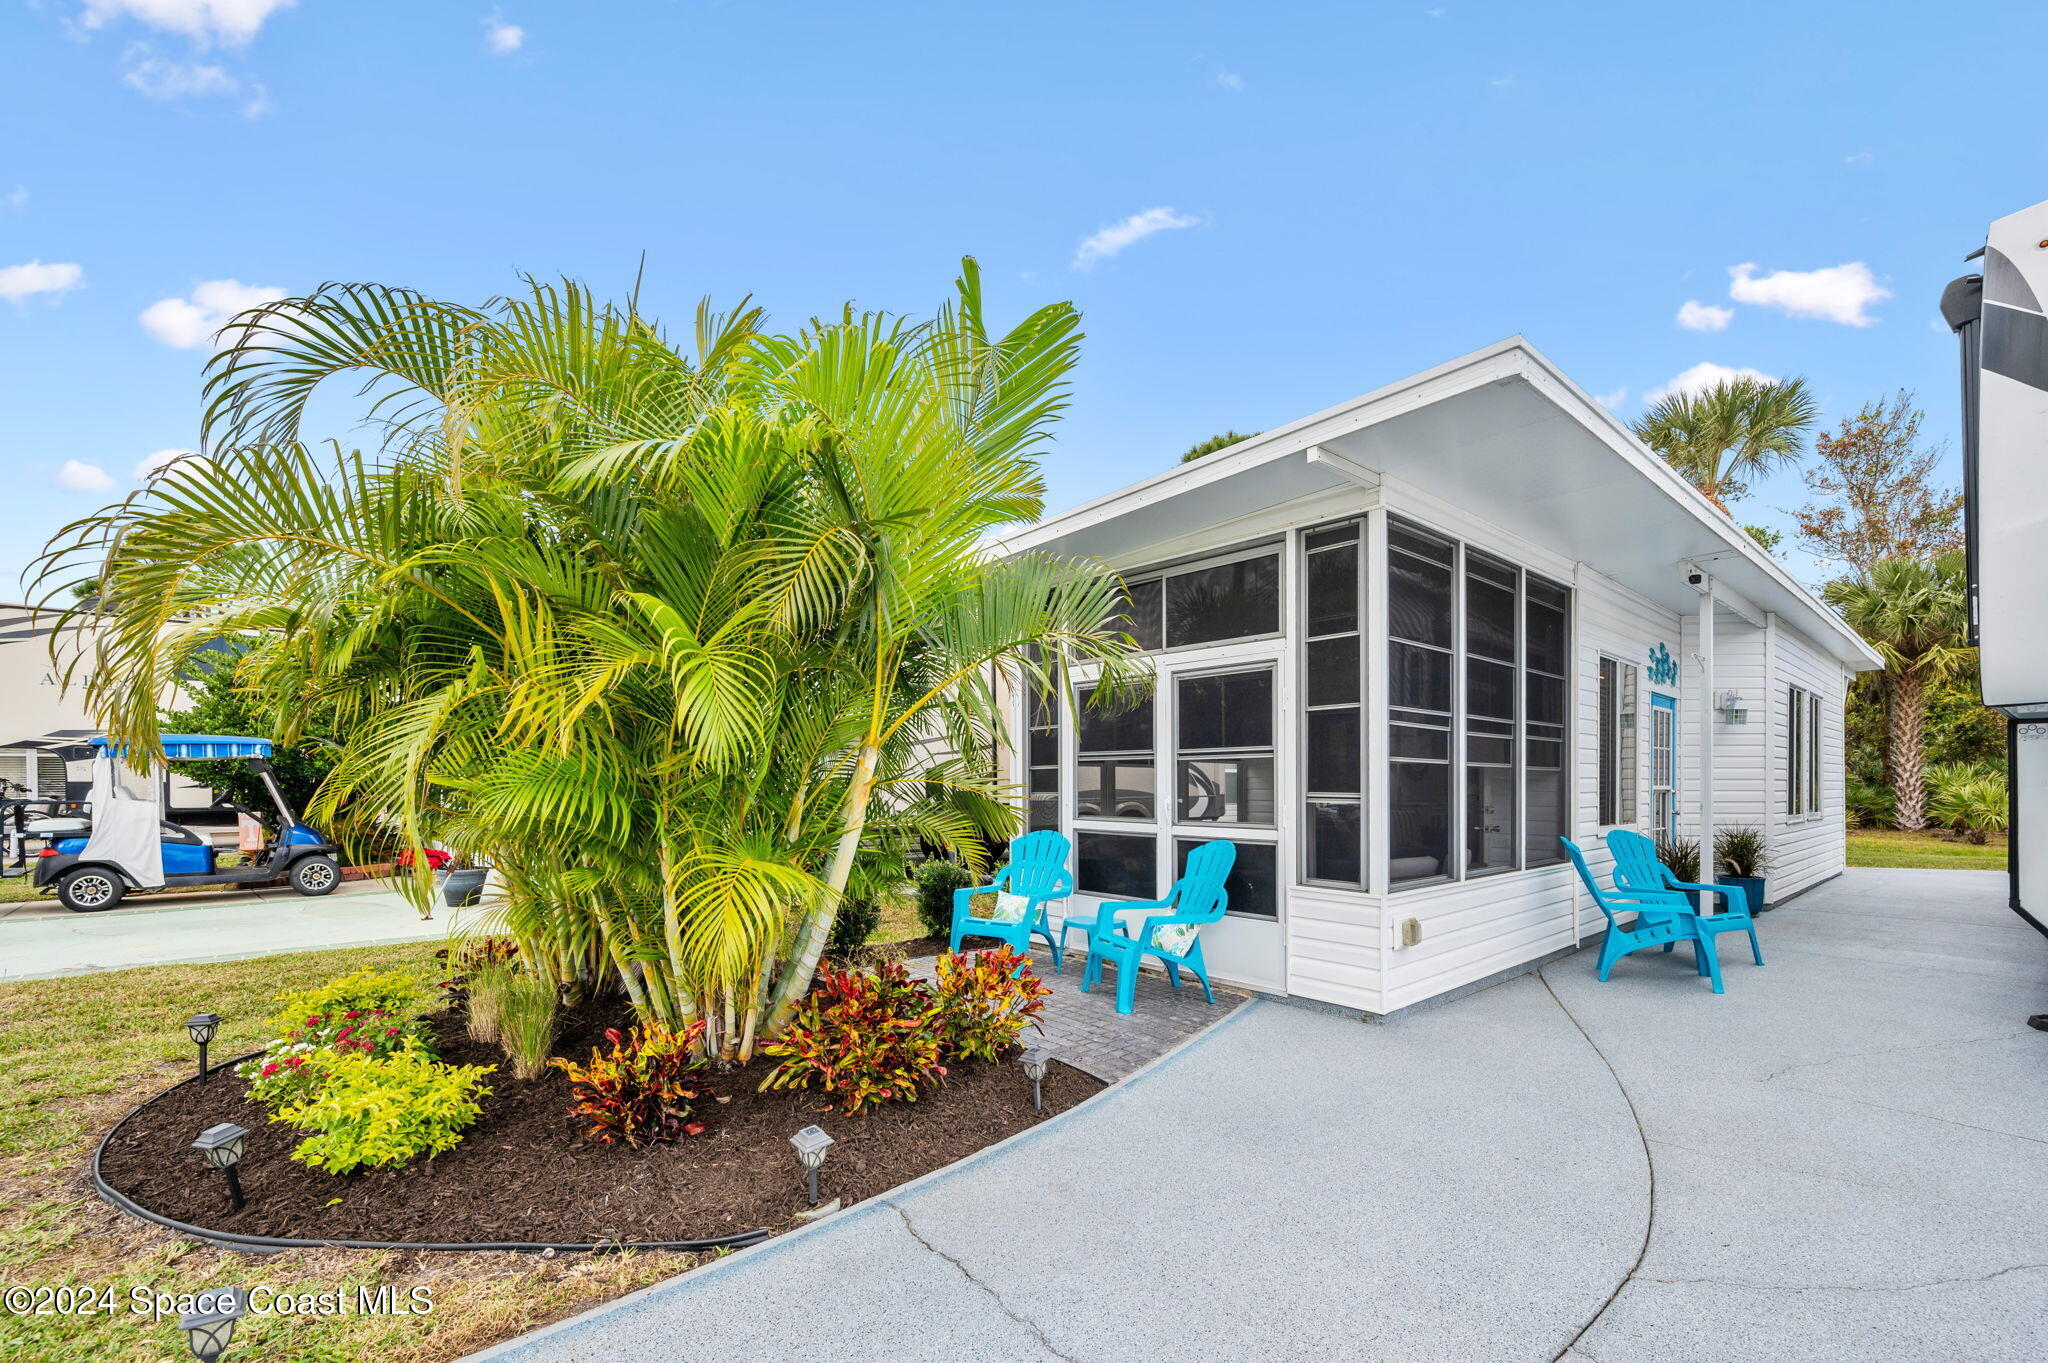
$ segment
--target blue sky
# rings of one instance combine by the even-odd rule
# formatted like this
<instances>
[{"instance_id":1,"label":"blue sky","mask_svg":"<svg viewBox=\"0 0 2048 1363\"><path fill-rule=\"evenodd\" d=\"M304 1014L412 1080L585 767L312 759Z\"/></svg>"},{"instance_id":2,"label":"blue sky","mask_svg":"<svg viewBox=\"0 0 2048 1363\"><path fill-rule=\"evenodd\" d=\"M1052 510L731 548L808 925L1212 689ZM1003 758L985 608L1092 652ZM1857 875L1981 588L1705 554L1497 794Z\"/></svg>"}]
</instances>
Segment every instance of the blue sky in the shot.
<instances>
[{"instance_id":1,"label":"blue sky","mask_svg":"<svg viewBox=\"0 0 2048 1363\"><path fill-rule=\"evenodd\" d=\"M1073 407L1045 467L1058 508L1153 472L1214 431L1270 427L1518 331L1623 415L1699 364L1809 376L1833 419L1901 385L1918 390L1937 437L1955 428L1955 351L1934 304L1991 219L2048 196L2048 149L2038 103L2048 6L1381 5L420 3L320 0L0 0L0 120L0 471L12 504L0 537L0 596L53 528L128 490L152 453L193 446L208 325L235 302L338 280L380 280L474 302L515 285L517 272L574 275L621 295L646 251L645 305L680 328L698 296L754 296L787 322L843 302L921 313L942 298L960 254L979 257L1000 315L1072 298L1089 333ZM1783 475L1737 510L1775 525L1803 494Z\"/></svg>"}]
</instances>

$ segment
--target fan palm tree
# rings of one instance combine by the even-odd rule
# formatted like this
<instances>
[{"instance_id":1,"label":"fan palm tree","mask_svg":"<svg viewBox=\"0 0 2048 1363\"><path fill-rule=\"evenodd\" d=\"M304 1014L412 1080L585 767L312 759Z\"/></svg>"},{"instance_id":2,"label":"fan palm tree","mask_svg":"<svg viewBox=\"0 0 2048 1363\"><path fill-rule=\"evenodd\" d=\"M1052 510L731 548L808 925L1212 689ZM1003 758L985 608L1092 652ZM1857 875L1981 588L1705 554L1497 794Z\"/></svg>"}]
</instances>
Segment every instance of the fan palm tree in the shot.
<instances>
[{"instance_id":1,"label":"fan palm tree","mask_svg":"<svg viewBox=\"0 0 2048 1363\"><path fill-rule=\"evenodd\" d=\"M236 681L280 716L280 735L315 706L345 724L348 743L320 801L375 812L411 847L435 841L498 866L509 891L494 920L567 985L614 977L649 1017L708 1021L707 1044L740 1057L803 996L860 852L918 837L978 857L982 839L1015 829L1014 800L968 760L925 756L933 746L974 754L1000 731L997 677L1059 686L1068 662L1099 661L1116 687L1139 684L1135 646L1113 628L1117 583L1096 565L1030 555L997 562L981 548L987 534L1040 510L1035 456L1061 406L1080 331L1071 306L1045 307L1000 337L984 329L978 275L968 260L951 303L923 326L850 310L785 337L764 333L758 311L699 308L693 346L678 350L633 309L602 306L577 285L544 286L476 310L378 286L337 286L238 316L208 371L205 466L193 460L59 535L42 566L51 590L89 570L118 609L90 640L88 700L107 731L145 753L157 746L157 699L223 635L246 640ZM303 412L320 383L347 372L362 378L381 453L317 453L304 444Z\"/></svg>"},{"instance_id":2,"label":"fan palm tree","mask_svg":"<svg viewBox=\"0 0 2048 1363\"><path fill-rule=\"evenodd\" d=\"M1746 491L1746 483L1800 456L1805 435L1817 417L1818 407L1802 378L1777 381L1737 376L1697 392L1675 392L1664 397L1635 423L1635 434L1670 463L1723 511Z\"/></svg>"},{"instance_id":3,"label":"fan palm tree","mask_svg":"<svg viewBox=\"0 0 2048 1363\"><path fill-rule=\"evenodd\" d=\"M1967 664L1973 653L1966 645L1968 617L1964 568L1959 555L1946 555L1930 564L1894 558L1873 565L1867 581L1841 579L1826 586L1824 596L1884 659L1887 764L1895 789L1897 826L1913 831L1927 826L1923 730L1927 687Z\"/></svg>"}]
</instances>

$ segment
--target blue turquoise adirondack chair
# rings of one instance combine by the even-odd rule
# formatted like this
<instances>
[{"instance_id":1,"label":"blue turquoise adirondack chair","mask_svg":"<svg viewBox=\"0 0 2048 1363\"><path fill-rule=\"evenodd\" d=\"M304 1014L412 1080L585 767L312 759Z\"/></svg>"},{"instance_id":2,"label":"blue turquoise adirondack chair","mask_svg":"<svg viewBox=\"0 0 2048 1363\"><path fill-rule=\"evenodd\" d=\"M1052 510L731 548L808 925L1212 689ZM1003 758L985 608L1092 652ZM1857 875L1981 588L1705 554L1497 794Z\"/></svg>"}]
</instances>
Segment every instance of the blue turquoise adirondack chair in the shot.
<instances>
[{"instance_id":1,"label":"blue turquoise adirondack chair","mask_svg":"<svg viewBox=\"0 0 2048 1363\"><path fill-rule=\"evenodd\" d=\"M1711 936L1698 928L1699 917L1676 891L1602 892L1591 872L1579 846L1569 839L1559 838L1583 883L1609 923L1600 951L1596 978L1605 983L1615 963L1628 954L1654 946L1668 947L1685 940L1693 944L1698 973L1709 977L1715 994L1725 993ZM1624 929L1619 914L1634 909L1637 917Z\"/></svg>"},{"instance_id":2,"label":"blue turquoise adirondack chair","mask_svg":"<svg viewBox=\"0 0 2048 1363\"><path fill-rule=\"evenodd\" d=\"M1655 841L1639 833L1618 829L1605 834L1607 846L1614 859L1613 882L1621 893L1683 891L1720 894L1723 906L1721 912L1699 915L1699 929L1710 937L1723 932L1747 931L1756 965L1764 964L1746 893L1733 886L1681 883L1657 856Z\"/></svg>"},{"instance_id":3,"label":"blue turquoise adirondack chair","mask_svg":"<svg viewBox=\"0 0 2048 1363\"><path fill-rule=\"evenodd\" d=\"M1227 907L1226 881L1234 864L1235 845L1225 841L1210 841L1191 851L1186 871L1162 900L1104 903L1089 932L1089 952L1081 988L1086 993L1099 978L1105 959L1118 966L1117 1010L1121 1015L1133 1012L1135 986L1142 958L1148 954L1161 960L1174 988L1181 987L1180 971L1184 966L1200 981L1207 1001L1214 1001L1202 954L1198 928L1221 919ZM1115 912L1137 909L1173 909L1173 913L1145 917L1134 937L1123 932Z\"/></svg>"},{"instance_id":4,"label":"blue turquoise adirondack chair","mask_svg":"<svg viewBox=\"0 0 2048 1363\"><path fill-rule=\"evenodd\" d=\"M1046 905L1066 898L1073 891L1074 879L1066 867L1071 845L1066 837L1054 830L1041 830L1021 835L1010 844L1010 862L996 873L990 885L956 889L949 949L957 953L964 935L996 937L1017 955L1028 955L1032 935L1042 936L1052 950L1057 968L1061 947L1051 930ZM993 892L998 896L993 918L974 917L970 909L972 895Z\"/></svg>"}]
</instances>

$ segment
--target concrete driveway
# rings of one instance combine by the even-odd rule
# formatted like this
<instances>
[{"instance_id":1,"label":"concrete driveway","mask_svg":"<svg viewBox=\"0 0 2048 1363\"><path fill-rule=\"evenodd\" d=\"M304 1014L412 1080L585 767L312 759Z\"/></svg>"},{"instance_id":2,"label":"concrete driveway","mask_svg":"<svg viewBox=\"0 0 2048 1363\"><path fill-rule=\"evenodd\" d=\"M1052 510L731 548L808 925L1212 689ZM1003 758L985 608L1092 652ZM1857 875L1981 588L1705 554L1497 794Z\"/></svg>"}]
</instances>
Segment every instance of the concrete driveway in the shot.
<instances>
[{"instance_id":1,"label":"concrete driveway","mask_svg":"<svg viewBox=\"0 0 2048 1363\"><path fill-rule=\"evenodd\" d=\"M1426 1360L1620 1363L1966 1359L2034 1363L2048 1353L2048 1037L2023 1025L2048 1003L2048 945L2003 908L2004 878L1988 872L1855 871L1763 919L1766 969L1726 954L1727 995L1713 996L1681 954L1634 956L1597 985L1589 951L1467 998L1374 1024L1269 1002L1254 1004L1082 1109L892 1195L476 1357L563 1361L673 1356L678 1343L733 1359Z\"/></svg>"},{"instance_id":2,"label":"concrete driveway","mask_svg":"<svg viewBox=\"0 0 2048 1363\"><path fill-rule=\"evenodd\" d=\"M0 980L27 979L147 965L217 961L299 951L441 938L450 931L455 911L441 908L433 920L422 920L403 896L374 882L349 882L325 897L307 898L286 887L168 897L139 896L120 908L100 913L75 913L39 900L0 920Z\"/></svg>"}]
</instances>

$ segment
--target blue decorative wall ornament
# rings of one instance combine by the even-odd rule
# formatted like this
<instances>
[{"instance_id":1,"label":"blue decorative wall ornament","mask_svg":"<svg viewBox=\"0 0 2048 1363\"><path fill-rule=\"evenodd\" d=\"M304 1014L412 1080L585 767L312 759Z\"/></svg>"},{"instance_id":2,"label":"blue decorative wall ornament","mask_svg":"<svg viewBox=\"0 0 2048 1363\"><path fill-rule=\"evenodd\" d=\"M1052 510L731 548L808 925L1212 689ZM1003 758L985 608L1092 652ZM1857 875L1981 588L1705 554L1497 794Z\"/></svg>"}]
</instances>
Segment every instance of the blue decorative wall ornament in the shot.
<instances>
[{"instance_id":1,"label":"blue decorative wall ornament","mask_svg":"<svg viewBox=\"0 0 2048 1363\"><path fill-rule=\"evenodd\" d=\"M1658 643L1649 650L1649 681L1656 685L1677 685L1680 672L1678 664L1664 644Z\"/></svg>"}]
</instances>

